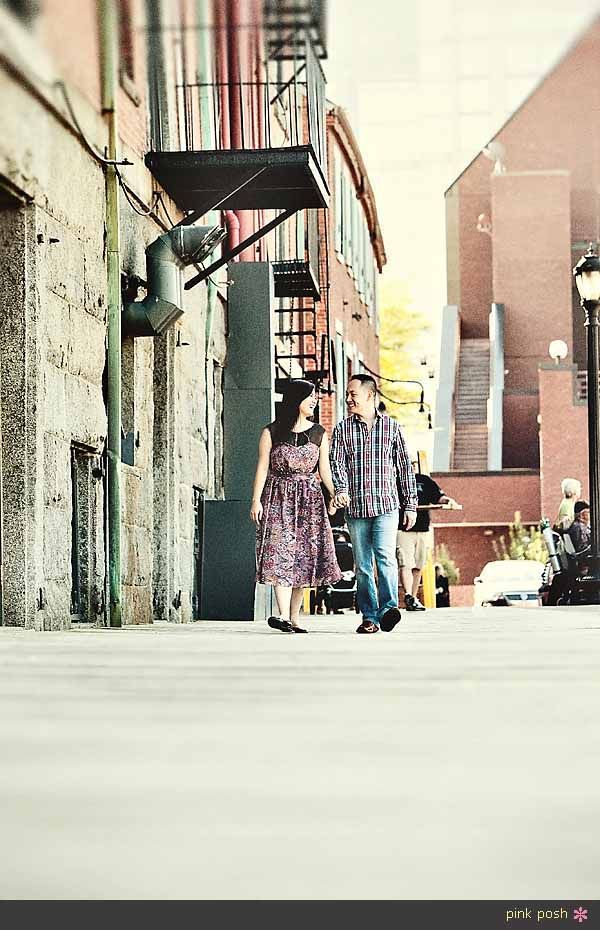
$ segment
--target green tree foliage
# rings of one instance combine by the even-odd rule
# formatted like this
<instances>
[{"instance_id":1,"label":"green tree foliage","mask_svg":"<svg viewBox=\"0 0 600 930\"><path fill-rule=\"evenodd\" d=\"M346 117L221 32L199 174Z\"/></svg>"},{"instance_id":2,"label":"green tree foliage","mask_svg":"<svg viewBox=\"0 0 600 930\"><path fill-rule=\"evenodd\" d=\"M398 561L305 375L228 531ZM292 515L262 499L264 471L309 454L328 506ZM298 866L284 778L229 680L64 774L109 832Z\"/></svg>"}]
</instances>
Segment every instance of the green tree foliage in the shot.
<instances>
[{"instance_id":1,"label":"green tree foliage","mask_svg":"<svg viewBox=\"0 0 600 930\"><path fill-rule=\"evenodd\" d=\"M398 281L384 282L381 291L380 330L380 372L384 377L392 379L425 381L428 368L421 365L421 359L427 357L431 368L436 361L430 357L430 325L425 316L413 307L411 297L405 285ZM418 429L423 429L426 424L426 414L419 413L420 388L415 384L397 384L381 381L381 389L386 396L384 400L389 414L403 424Z\"/></svg>"},{"instance_id":2,"label":"green tree foliage","mask_svg":"<svg viewBox=\"0 0 600 930\"><path fill-rule=\"evenodd\" d=\"M441 565L450 585L456 585L460 584L460 570L452 558L446 544L443 543L436 546L434 552L434 561Z\"/></svg>"},{"instance_id":3,"label":"green tree foliage","mask_svg":"<svg viewBox=\"0 0 600 930\"><path fill-rule=\"evenodd\" d=\"M514 522L509 525L508 536L508 542L504 534L500 536L498 542L494 540L492 544L497 560L534 560L542 562L546 562L548 555L547 549L541 532L537 526L524 527L521 518L521 514L518 510L515 514Z\"/></svg>"}]
</instances>

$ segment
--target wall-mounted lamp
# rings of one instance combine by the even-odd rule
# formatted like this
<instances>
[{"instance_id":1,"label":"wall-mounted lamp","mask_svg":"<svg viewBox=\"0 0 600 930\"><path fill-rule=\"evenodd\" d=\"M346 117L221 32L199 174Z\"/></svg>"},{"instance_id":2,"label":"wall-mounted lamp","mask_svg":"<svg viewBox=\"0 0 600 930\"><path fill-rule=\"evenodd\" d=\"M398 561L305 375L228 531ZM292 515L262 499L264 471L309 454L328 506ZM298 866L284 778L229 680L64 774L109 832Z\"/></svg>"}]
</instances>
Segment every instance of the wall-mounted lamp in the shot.
<instances>
[{"instance_id":1,"label":"wall-mounted lamp","mask_svg":"<svg viewBox=\"0 0 600 930\"><path fill-rule=\"evenodd\" d=\"M548 354L554 360L556 365L560 365L558 364L568 356L568 345L562 340L554 340L549 343Z\"/></svg>"}]
</instances>

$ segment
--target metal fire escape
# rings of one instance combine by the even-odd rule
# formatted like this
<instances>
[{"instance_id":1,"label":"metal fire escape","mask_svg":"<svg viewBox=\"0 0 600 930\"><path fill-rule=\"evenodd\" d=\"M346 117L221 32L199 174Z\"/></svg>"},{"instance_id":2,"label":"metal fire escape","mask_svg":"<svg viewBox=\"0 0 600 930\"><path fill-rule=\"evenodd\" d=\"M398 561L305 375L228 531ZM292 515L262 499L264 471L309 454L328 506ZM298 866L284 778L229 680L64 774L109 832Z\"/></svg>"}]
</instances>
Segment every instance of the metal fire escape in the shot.
<instances>
[{"instance_id":1,"label":"metal fire escape","mask_svg":"<svg viewBox=\"0 0 600 930\"><path fill-rule=\"evenodd\" d=\"M307 211L301 254L295 258L273 263L275 286L275 296L284 300L276 310L279 322L275 335L285 347L283 352L275 348L276 389L281 390L284 382L292 376L292 365L295 361L301 369L302 378L313 381L322 390L331 391L331 367L330 360L331 344L329 326L329 297L327 227L326 214L322 211ZM325 327L319 327L319 312L322 308L325 321Z\"/></svg>"},{"instance_id":2,"label":"metal fire escape","mask_svg":"<svg viewBox=\"0 0 600 930\"><path fill-rule=\"evenodd\" d=\"M214 80L207 82L183 80L175 87L180 148L176 151L164 149L161 133L156 133L145 161L162 187L186 215L181 224L192 224L210 211L273 211L271 219L240 243L223 251L221 257L185 283L186 290L195 286L301 210L327 208L329 201L327 178L325 117L325 78L311 37L315 31L314 23L309 29L298 8L305 5L282 3L287 12L285 37L267 18L265 30L267 49L274 54L264 64L264 80L243 80L239 61L233 71L240 79ZM265 4L265 13L271 15L271 4ZM277 58L272 44L278 47Z\"/></svg>"}]
</instances>

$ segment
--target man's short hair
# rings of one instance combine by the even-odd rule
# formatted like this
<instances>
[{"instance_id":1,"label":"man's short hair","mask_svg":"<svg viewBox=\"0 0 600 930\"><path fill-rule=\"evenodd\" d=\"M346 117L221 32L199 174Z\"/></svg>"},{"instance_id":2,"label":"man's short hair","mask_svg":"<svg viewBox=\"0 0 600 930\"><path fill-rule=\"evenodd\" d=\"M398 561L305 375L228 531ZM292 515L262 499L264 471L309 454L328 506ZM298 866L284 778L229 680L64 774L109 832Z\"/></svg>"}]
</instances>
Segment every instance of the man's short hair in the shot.
<instances>
[{"instance_id":1,"label":"man's short hair","mask_svg":"<svg viewBox=\"0 0 600 930\"><path fill-rule=\"evenodd\" d=\"M358 373L350 376L348 382L355 380L359 381L361 384L365 385L372 390L374 394L377 394L377 385L374 379L371 375L364 373Z\"/></svg>"},{"instance_id":2,"label":"man's short hair","mask_svg":"<svg viewBox=\"0 0 600 930\"><path fill-rule=\"evenodd\" d=\"M575 516L585 510L590 510L590 505L587 501L581 500L575 503L574 510Z\"/></svg>"}]
</instances>

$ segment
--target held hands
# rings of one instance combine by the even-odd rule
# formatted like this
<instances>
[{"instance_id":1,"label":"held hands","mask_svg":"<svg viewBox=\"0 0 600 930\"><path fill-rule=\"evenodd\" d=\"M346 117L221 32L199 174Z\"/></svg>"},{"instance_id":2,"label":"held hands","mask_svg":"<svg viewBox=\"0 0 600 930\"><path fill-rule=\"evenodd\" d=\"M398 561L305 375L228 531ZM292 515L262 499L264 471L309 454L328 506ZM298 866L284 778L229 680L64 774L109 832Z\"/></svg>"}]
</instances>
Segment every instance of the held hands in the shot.
<instances>
[{"instance_id":1,"label":"held hands","mask_svg":"<svg viewBox=\"0 0 600 930\"><path fill-rule=\"evenodd\" d=\"M350 501L349 496L347 492L340 492L342 493L335 494L332 500L332 506L337 509L342 508L348 506Z\"/></svg>"},{"instance_id":2,"label":"held hands","mask_svg":"<svg viewBox=\"0 0 600 930\"><path fill-rule=\"evenodd\" d=\"M253 500L251 506L250 512L250 516L251 520L257 524L259 524L262 518L263 514L263 508L262 503L258 500Z\"/></svg>"},{"instance_id":3,"label":"held hands","mask_svg":"<svg viewBox=\"0 0 600 930\"><path fill-rule=\"evenodd\" d=\"M406 510L404 516L404 520L403 527L404 531L408 531L415 525L416 519L416 511Z\"/></svg>"}]
</instances>

